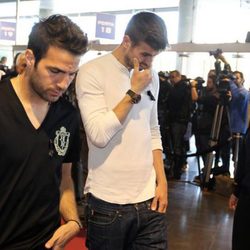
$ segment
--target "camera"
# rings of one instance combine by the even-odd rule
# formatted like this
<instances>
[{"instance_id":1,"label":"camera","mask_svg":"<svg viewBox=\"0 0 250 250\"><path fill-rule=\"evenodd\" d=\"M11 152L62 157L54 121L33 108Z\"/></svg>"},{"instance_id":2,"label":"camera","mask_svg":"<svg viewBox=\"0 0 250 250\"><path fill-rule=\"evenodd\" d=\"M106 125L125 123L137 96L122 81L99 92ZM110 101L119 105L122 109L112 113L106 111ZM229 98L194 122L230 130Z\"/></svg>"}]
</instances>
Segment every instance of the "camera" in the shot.
<instances>
[{"instance_id":1,"label":"camera","mask_svg":"<svg viewBox=\"0 0 250 250\"><path fill-rule=\"evenodd\" d=\"M168 71L160 71L159 73L158 71L158 76L164 78L166 80L170 79L169 78L169 74L170 75Z\"/></svg>"},{"instance_id":2,"label":"camera","mask_svg":"<svg viewBox=\"0 0 250 250\"><path fill-rule=\"evenodd\" d=\"M209 52L210 56L213 55L216 59L215 64L216 82L218 91L223 100L229 101L228 100L228 96L227 94L229 90L230 92L230 81L233 80L234 80L234 76L232 73L230 65L229 65L223 57L219 56L222 54L222 50L221 49L217 49L217 50ZM224 63L224 68L222 71L221 67L221 63L218 59L222 60Z\"/></svg>"},{"instance_id":3,"label":"camera","mask_svg":"<svg viewBox=\"0 0 250 250\"><path fill-rule=\"evenodd\" d=\"M228 93L226 92L230 91L230 80L234 79L233 78L233 75L228 71L227 70L223 70L218 76L217 83L218 86L218 90L221 94Z\"/></svg>"},{"instance_id":4,"label":"camera","mask_svg":"<svg viewBox=\"0 0 250 250\"><path fill-rule=\"evenodd\" d=\"M209 51L210 56L215 56L215 57L223 53L221 49L218 49L214 51Z\"/></svg>"},{"instance_id":5,"label":"camera","mask_svg":"<svg viewBox=\"0 0 250 250\"><path fill-rule=\"evenodd\" d=\"M170 73L167 71L159 71L158 74L160 82L166 82L164 83L169 82Z\"/></svg>"},{"instance_id":6,"label":"camera","mask_svg":"<svg viewBox=\"0 0 250 250\"><path fill-rule=\"evenodd\" d=\"M195 80L197 82L196 86L197 90L198 90L202 89L203 85L204 82L205 84L205 80L201 77L196 77L195 79L187 78L183 81L185 81L187 85L191 87L191 85L190 81Z\"/></svg>"},{"instance_id":7,"label":"camera","mask_svg":"<svg viewBox=\"0 0 250 250\"><path fill-rule=\"evenodd\" d=\"M205 80L201 77L197 77L193 80L197 81L197 86L196 84L197 88L197 89L201 89L203 87L203 83L205 83Z\"/></svg>"}]
</instances>

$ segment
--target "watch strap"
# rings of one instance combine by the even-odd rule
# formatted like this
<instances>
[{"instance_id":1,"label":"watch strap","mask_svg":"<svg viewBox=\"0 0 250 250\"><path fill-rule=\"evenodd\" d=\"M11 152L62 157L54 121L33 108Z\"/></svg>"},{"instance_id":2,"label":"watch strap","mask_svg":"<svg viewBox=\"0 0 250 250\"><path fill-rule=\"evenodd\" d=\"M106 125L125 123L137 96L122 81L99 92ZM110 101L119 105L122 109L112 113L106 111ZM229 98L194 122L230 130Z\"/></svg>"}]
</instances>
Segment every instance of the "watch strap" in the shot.
<instances>
[{"instance_id":1,"label":"watch strap","mask_svg":"<svg viewBox=\"0 0 250 250\"><path fill-rule=\"evenodd\" d=\"M131 103L135 104L139 103L141 99L141 95L136 93L130 89L125 93L131 97Z\"/></svg>"}]
</instances>

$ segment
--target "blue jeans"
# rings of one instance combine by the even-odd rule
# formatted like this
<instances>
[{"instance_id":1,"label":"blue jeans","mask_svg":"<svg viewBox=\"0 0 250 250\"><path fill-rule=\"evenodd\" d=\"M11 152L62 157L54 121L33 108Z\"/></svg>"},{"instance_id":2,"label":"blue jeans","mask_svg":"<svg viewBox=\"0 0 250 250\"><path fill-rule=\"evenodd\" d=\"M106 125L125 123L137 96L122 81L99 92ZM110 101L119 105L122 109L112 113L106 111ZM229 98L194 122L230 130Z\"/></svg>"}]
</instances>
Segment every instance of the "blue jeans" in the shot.
<instances>
[{"instance_id":1,"label":"blue jeans","mask_svg":"<svg viewBox=\"0 0 250 250\"><path fill-rule=\"evenodd\" d=\"M87 209L86 213L87 219L86 221L87 225L87 235L86 246L91 250L149 250L153 249L162 250L167 250L167 227L166 214L153 211L150 208L152 199L147 201L134 204L122 205L109 203L99 199L88 193L87 200Z\"/></svg>"}]
</instances>

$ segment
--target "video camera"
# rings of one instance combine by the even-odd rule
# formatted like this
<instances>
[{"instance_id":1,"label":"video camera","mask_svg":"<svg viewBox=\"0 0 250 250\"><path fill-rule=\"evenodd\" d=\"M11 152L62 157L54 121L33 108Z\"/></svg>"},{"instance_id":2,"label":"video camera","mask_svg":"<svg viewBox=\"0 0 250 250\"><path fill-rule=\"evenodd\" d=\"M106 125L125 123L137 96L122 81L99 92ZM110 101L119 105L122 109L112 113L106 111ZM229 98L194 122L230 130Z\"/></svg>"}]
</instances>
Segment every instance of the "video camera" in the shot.
<instances>
[{"instance_id":1,"label":"video camera","mask_svg":"<svg viewBox=\"0 0 250 250\"><path fill-rule=\"evenodd\" d=\"M217 49L214 51L209 51L210 56L215 56L216 57L221 54L223 53L222 50L218 48L219 49Z\"/></svg>"},{"instance_id":2,"label":"video camera","mask_svg":"<svg viewBox=\"0 0 250 250\"><path fill-rule=\"evenodd\" d=\"M201 89L203 87L203 83L205 83L205 80L201 77L197 77L193 80L197 81L197 86L196 84L197 88L197 89Z\"/></svg>"},{"instance_id":3,"label":"video camera","mask_svg":"<svg viewBox=\"0 0 250 250\"><path fill-rule=\"evenodd\" d=\"M234 80L234 75L232 74L230 65L227 63L226 62L223 56L222 58L218 57L223 53L221 49L217 49L217 50L209 52L210 56L212 55L216 58L215 65L216 81L218 89L218 91L222 97L226 100L228 91L230 91L230 81L233 80ZM217 59L224 59L223 61L225 64L224 63L224 68L222 71L221 66L221 62Z\"/></svg>"},{"instance_id":4,"label":"video camera","mask_svg":"<svg viewBox=\"0 0 250 250\"><path fill-rule=\"evenodd\" d=\"M170 75L168 71L160 71L159 73L158 71L158 76L163 78L167 80L169 79L169 75Z\"/></svg>"},{"instance_id":5,"label":"video camera","mask_svg":"<svg viewBox=\"0 0 250 250\"><path fill-rule=\"evenodd\" d=\"M230 91L230 80L233 80L234 78L234 77L231 72L227 71L228 70L223 70L223 72L222 70L218 76L217 75L217 80L218 90L221 95L225 97L228 91Z\"/></svg>"},{"instance_id":6,"label":"video camera","mask_svg":"<svg viewBox=\"0 0 250 250\"><path fill-rule=\"evenodd\" d=\"M196 77L195 79L189 78L184 79L184 81L185 81L187 85L191 87L191 83L190 82L194 80L197 82L196 86L197 90L198 90L202 89L203 85L204 82L205 84L205 80L201 77Z\"/></svg>"},{"instance_id":7,"label":"video camera","mask_svg":"<svg viewBox=\"0 0 250 250\"><path fill-rule=\"evenodd\" d=\"M160 82L169 82L170 73L167 71L162 71L158 72L158 75L160 79Z\"/></svg>"}]
</instances>

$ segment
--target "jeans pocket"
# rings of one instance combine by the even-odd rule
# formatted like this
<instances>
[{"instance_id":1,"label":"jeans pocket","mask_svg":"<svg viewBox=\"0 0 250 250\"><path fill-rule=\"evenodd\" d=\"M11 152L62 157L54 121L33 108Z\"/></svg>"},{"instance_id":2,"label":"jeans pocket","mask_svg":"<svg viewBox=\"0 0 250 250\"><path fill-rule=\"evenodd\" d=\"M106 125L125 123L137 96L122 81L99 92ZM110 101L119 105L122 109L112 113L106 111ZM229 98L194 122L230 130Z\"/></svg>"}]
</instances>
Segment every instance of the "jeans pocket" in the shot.
<instances>
[{"instance_id":1,"label":"jeans pocket","mask_svg":"<svg viewBox=\"0 0 250 250\"><path fill-rule=\"evenodd\" d=\"M88 214L88 223L93 223L97 225L101 225L106 226L104 225L109 225L115 222L118 217L119 213L118 211L113 210L109 210L101 208L94 208L90 206L88 209L89 209Z\"/></svg>"}]
</instances>

